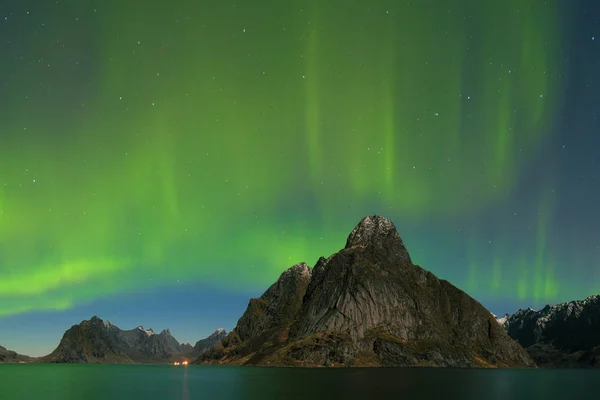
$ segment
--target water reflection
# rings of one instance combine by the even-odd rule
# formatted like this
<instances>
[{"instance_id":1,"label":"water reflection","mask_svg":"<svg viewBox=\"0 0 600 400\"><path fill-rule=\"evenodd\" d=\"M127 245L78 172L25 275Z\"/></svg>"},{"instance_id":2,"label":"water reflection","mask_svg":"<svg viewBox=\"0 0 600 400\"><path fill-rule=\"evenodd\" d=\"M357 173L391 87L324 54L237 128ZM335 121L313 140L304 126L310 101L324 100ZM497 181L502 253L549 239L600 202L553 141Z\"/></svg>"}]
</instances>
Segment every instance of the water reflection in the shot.
<instances>
[{"instance_id":1,"label":"water reflection","mask_svg":"<svg viewBox=\"0 0 600 400\"><path fill-rule=\"evenodd\" d=\"M400 396L404 399L457 399L464 400L487 399L585 399L595 392L594 384L600 379L600 371L517 370L412 369L300 369L278 369L257 368L240 370L235 372L245 377L243 384L245 391L243 398L248 400L261 399L313 399L386 398Z\"/></svg>"},{"instance_id":2,"label":"water reflection","mask_svg":"<svg viewBox=\"0 0 600 400\"><path fill-rule=\"evenodd\" d=\"M111 400L136 398L153 399L240 399L244 400L291 399L304 399L317 400L376 398L488 400L503 399L585 399L596 398L596 385L600 380L600 370L490 370L361 368L357 369L309 369L196 366L180 367L157 365L32 365L0 365L0 383L2 387L2 400L39 398L48 399L82 398L90 400L111 398Z\"/></svg>"},{"instance_id":3,"label":"water reflection","mask_svg":"<svg viewBox=\"0 0 600 400\"><path fill-rule=\"evenodd\" d=\"M191 399L190 394L188 383L188 368L184 368L183 370L182 387L182 397L180 397L184 400L189 400Z\"/></svg>"}]
</instances>

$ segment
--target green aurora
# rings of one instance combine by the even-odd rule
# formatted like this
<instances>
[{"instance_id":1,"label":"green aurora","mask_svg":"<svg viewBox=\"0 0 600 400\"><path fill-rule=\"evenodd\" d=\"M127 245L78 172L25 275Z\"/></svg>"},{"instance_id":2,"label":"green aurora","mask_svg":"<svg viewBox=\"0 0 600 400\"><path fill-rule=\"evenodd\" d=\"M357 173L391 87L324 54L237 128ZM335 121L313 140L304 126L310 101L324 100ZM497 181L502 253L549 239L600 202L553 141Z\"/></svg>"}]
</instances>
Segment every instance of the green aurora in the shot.
<instances>
[{"instance_id":1,"label":"green aurora","mask_svg":"<svg viewBox=\"0 0 600 400\"><path fill-rule=\"evenodd\" d=\"M465 265L448 265L426 240L402 228L423 221L456 221L486 210L510 197L538 152L550 139L552 118L561 101L563 59L560 51L565 32L558 0L524 2L515 0L450 1L442 8L436 0L404 2L304 1L222 4L149 1L95 2L93 16L68 23L46 23L37 36L23 31L28 48L43 60L26 69L0 67L12 77L7 89L19 94L6 110L0 153L0 317L37 310L60 310L113 294L186 282L204 282L228 290L264 288L284 269L299 261L313 262L340 249L353 225L364 215L377 213L393 218L415 262L462 287L476 298L494 295L533 301L552 301L576 292L562 280L547 237L554 215L553 181L550 177L534 201L539 209L523 250L515 251L500 238L490 241L473 229L466 235L449 239L448 245L465 247ZM89 34L71 54L72 72L53 70L75 23L88 25ZM494 229L510 233L510 220ZM22 82L35 73L37 77L24 90ZM70 10L72 17L90 4Z\"/></svg>"}]
</instances>

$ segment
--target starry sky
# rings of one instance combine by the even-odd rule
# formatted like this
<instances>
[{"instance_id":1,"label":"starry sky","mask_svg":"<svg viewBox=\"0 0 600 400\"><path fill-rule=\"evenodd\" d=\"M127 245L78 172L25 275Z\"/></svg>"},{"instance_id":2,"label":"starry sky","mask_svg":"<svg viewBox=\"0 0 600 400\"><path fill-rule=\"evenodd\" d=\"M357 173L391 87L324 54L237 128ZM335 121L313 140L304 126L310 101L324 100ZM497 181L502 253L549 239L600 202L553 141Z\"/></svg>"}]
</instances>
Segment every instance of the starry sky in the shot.
<instances>
[{"instance_id":1,"label":"starry sky","mask_svg":"<svg viewBox=\"0 0 600 400\"><path fill-rule=\"evenodd\" d=\"M50 353L68 327L95 314L128 330L140 324L158 330L169 327L179 341L194 342L220 327L232 329L252 296L260 295L284 269L302 260L312 264L342 248L351 229L364 215L381 214L393 220L415 263L456 284L496 314L600 294L600 155L600 6L596 0L451 0L441 6L438 0L285 0L230 1L0 0L0 345L34 356Z\"/></svg>"}]
</instances>

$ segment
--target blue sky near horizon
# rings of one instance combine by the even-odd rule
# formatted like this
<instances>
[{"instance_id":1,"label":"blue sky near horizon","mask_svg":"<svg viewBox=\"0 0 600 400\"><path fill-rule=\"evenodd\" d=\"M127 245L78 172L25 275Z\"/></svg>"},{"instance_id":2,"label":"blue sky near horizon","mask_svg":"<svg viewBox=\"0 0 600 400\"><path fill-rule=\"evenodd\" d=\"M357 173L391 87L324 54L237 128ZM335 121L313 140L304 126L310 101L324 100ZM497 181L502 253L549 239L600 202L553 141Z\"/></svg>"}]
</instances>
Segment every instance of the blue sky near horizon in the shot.
<instances>
[{"instance_id":1,"label":"blue sky near horizon","mask_svg":"<svg viewBox=\"0 0 600 400\"><path fill-rule=\"evenodd\" d=\"M169 288L150 293L132 293L94 301L88 304L80 305L66 311L45 311L14 315L0 319L0 330L4 346L21 354L40 356L48 354L57 346L65 331L73 325L96 316L109 321L123 330L133 329L140 325L147 329L152 328L156 334L165 329L170 329L171 334L181 343L195 344L195 342L208 336L218 328L225 328L228 332L233 328L248 304L249 296L258 296L262 293L233 293L225 291L218 291L199 285L192 288L180 288L176 290Z\"/></svg>"},{"instance_id":2,"label":"blue sky near horizon","mask_svg":"<svg viewBox=\"0 0 600 400\"><path fill-rule=\"evenodd\" d=\"M394 222L414 262L461 288L497 315L600 294L600 156L600 3L593 0L459 0L440 8L439 1L290 0L286 2L132 1L0 1L0 345L34 356L51 352L67 327L96 315L128 330L140 324L158 331L168 327L180 342L194 342L220 327L232 329L251 297L259 296L285 269L302 260L310 264L341 249L351 229L366 215L381 214Z\"/></svg>"}]
</instances>

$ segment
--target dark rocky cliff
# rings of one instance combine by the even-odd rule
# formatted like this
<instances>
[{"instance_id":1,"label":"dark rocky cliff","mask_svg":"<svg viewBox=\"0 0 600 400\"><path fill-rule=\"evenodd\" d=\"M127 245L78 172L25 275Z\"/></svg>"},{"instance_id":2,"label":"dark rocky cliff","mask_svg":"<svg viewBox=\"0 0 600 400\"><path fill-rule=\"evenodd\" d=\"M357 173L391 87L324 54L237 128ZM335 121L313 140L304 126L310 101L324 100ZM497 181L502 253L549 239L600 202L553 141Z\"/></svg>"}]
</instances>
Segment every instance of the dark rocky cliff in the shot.
<instances>
[{"instance_id":1,"label":"dark rocky cliff","mask_svg":"<svg viewBox=\"0 0 600 400\"><path fill-rule=\"evenodd\" d=\"M548 305L540 310L519 310L514 314L505 317L501 322L507 333L521 344L541 367L589 367L600 367L600 296L591 296L581 301L573 301L552 306Z\"/></svg>"},{"instance_id":2,"label":"dark rocky cliff","mask_svg":"<svg viewBox=\"0 0 600 400\"><path fill-rule=\"evenodd\" d=\"M413 264L407 251L392 222L379 216L365 217L351 233L344 249L328 258L320 258L312 271L304 262L289 269L258 299L252 299L235 329L211 350L200 357L196 362L262 365L349 365L401 366L494 367L534 367L534 363L522 347L509 337L485 308L458 288Z\"/></svg>"}]
</instances>

